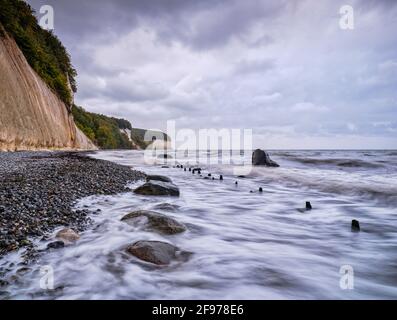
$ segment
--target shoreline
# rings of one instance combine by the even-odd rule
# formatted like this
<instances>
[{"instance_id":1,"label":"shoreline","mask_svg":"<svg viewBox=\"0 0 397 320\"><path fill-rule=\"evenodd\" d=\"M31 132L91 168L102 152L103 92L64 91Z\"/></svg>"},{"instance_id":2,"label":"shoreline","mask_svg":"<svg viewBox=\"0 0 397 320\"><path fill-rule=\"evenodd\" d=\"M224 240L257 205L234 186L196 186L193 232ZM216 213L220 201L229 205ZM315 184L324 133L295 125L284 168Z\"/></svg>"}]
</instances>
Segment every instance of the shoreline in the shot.
<instances>
[{"instance_id":1,"label":"shoreline","mask_svg":"<svg viewBox=\"0 0 397 320\"><path fill-rule=\"evenodd\" d=\"M73 210L74 204L81 198L94 195L109 195L131 191L125 186L129 183L143 179L145 174L125 166L108 161L95 159L88 156L86 152L57 151L53 152L34 152L29 151L12 153L0 152L0 257L24 247L33 252L34 248L29 238L36 237L45 237L59 226L68 227L82 232L90 223L89 214L93 213L89 208L82 210Z\"/></svg>"}]
</instances>

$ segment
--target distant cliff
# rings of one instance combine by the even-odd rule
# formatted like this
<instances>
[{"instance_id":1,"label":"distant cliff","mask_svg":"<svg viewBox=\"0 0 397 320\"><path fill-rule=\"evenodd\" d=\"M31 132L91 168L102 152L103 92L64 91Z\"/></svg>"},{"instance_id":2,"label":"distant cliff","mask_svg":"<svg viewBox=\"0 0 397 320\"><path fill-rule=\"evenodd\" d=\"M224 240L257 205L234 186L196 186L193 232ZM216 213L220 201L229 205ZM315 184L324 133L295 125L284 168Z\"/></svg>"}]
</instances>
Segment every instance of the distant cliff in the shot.
<instances>
[{"instance_id":1,"label":"distant cliff","mask_svg":"<svg viewBox=\"0 0 397 320\"><path fill-rule=\"evenodd\" d=\"M152 144L154 140L163 141L169 141L169 137L165 134L163 132L143 129L132 128L131 124L128 120L111 117L105 115L88 112L81 107L73 105L72 111L76 125L88 137L101 149L145 149Z\"/></svg>"},{"instance_id":2,"label":"distant cliff","mask_svg":"<svg viewBox=\"0 0 397 320\"><path fill-rule=\"evenodd\" d=\"M131 125L129 121L122 119L118 119L85 111L82 107L73 106L72 111L76 124L85 134L88 137L101 149L135 149L135 146L132 141L130 135L128 135L128 130L131 130Z\"/></svg>"}]
</instances>

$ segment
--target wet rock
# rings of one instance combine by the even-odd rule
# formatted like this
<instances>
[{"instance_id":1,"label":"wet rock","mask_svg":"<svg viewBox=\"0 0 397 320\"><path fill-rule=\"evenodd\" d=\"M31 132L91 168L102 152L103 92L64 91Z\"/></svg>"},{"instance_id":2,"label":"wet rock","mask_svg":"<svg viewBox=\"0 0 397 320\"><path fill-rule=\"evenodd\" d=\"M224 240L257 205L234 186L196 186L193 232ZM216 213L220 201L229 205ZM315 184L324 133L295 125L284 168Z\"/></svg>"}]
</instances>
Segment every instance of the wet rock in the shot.
<instances>
[{"instance_id":1,"label":"wet rock","mask_svg":"<svg viewBox=\"0 0 397 320\"><path fill-rule=\"evenodd\" d=\"M223 175L220 175L220 178L219 178L221 181L224 180Z\"/></svg>"},{"instance_id":2,"label":"wet rock","mask_svg":"<svg viewBox=\"0 0 397 320\"><path fill-rule=\"evenodd\" d=\"M47 245L47 249L56 249L63 248L65 245L63 241L56 241L52 242Z\"/></svg>"},{"instance_id":3,"label":"wet rock","mask_svg":"<svg viewBox=\"0 0 397 320\"><path fill-rule=\"evenodd\" d=\"M147 227L148 230L156 231L160 233L169 235L174 234L180 233L186 231L186 227L181 223L171 218L159 213L153 211L143 210L132 212L123 217L121 221L125 222L131 225L136 225L143 222ZM146 221L142 220L143 217Z\"/></svg>"},{"instance_id":4,"label":"wet rock","mask_svg":"<svg viewBox=\"0 0 397 320\"><path fill-rule=\"evenodd\" d=\"M352 220L351 229L352 231L356 232L360 231L360 225L358 220Z\"/></svg>"},{"instance_id":5,"label":"wet rock","mask_svg":"<svg viewBox=\"0 0 397 320\"><path fill-rule=\"evenodd\" d=\"M310 202L308 200L306 203L306 210L312 210L312 206Z\"/></svg>"},{"instance_id":6,"label":"wet rock","mask_svg":"<svg viewBox=\"0 0 397 320\"><path fill-rule=\"evenodd\" d=\"M150 181L139 187L134 190L134 193L141 195L163 196L179 196L180 194L178 187L171 183L164 182L160 181Z\"/></svg>"},{"instance_id":7,"label":"wet rock","mask_svg":"<svg viewBox=\"0 0 397 320\"><path fill-rule=\"evenodd\" d=\"M179 260L187 256L186 253L181 252L179 248L172 245L168 243L157 241L138 241L126 249L127 252L141 260L158 265L169 265L172 261Z\"/></svg>"},{"instance_id":8,"label":"wet rock","mask_svg":"<svg viewBox=\"0 0 397 320\"><path fill-rule=\"evenodd\" d=\"M73 230L69 228L66 228L61 230L56 234L56 238L60 239L67 242L74 242L80 239L80 236Z\"/></svg>"},{"instance_id":9,"label":"wet rock","mask_svg":"<svg viewBox=\"0 0 397 320\"><path fill-rule=\"evenodd\" d=\"M169 178L165 176L159 175L148 175L146 179L148 181L159 181L172 183L172 180Z\"/></svg>"},{"instance_id":10,"label":"wet rock","mask_svg":"<svg viewBox=\"0 0 397 320\"><path fill-rule=\"evenodd\" d=\"M271 160L269 154L263 150L257 149L253 152L252 157L252 165L257 166L262 165L272 167L279 167L279 166L275 161Z\"/></svg>"},{"instance_id":11,"label":"wet rock","mask_svg":"<svg viewBox=\"0 0 397 320\"><path fill-rule=\"evenodd\" d=\"M260 194L261 193L263 192L263 188L261 186L259 189Z\"/></svg>"},{"instance_id":12,"label":"wet rock","mask_svg":"<svg viewBox=\"0 0 397 320\"><path fill-rule=\"evenodd\" d=\"M24 275L29 272L31 271L31 269L27 267L23 267L19 269L15 272L19 275Z\"/></svg>"},{"instance_id":13,"label":"wet rock","mask_svg":"<svg viewBox=\"0 0 397 320\"><path fill-rule=\"evenodd\" d=\"M1 280L0 278L0 288L3 287L5 287L9 285L9 283L5 280Z\"/></svg>"},{"instance_id":14,"label":"wet rock","mask_svg":"<svg viewBox=\"0 0 397 320\"><path fill-rule=\"evenodd\" d=\"M159 210L161 210L173 212L177 211L179 208L179 206L174 204L166 203L160 203L154 207L154 209Z\"/></svg>"}]
</instances>

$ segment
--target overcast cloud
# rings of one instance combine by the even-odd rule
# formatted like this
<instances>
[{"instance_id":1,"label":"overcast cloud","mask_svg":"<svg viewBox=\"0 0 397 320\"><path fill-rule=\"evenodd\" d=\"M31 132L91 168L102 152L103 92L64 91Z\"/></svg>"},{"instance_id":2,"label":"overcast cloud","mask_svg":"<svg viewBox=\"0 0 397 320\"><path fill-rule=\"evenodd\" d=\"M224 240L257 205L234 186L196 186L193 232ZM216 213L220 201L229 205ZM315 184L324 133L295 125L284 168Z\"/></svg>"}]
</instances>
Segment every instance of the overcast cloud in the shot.
<instances>
[{"instance_id":1,"label":"overcast cloud","mask_svg":"<svg viewBox=\"0 0 397 320\"><path fill-rule=\"evenodd\" d=\"M397 27L397 1L369 1L333 0L325 1L211 0L199 1L177 0L130 1L90 0L28 0L37 13L42 4L51 4L55 11L55 32L67 48L79 74L76 103L91 111L126 118L136 127L166 129L166 120L176 120L177 128L230 128L253 129L255 146L265 148L397 148L397 43L394 38ZM355 17L355 30L342 30L339 26L339 8L346 4L353 5Z\"/></svg>"}]
</instances>

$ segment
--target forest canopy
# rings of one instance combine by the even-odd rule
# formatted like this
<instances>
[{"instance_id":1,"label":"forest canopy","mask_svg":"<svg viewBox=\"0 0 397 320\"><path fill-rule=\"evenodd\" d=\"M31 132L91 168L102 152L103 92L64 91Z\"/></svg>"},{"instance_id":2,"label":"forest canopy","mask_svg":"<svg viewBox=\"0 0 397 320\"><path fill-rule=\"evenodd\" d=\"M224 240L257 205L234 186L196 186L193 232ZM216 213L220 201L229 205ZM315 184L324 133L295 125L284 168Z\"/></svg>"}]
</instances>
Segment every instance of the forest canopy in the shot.
<instances>
[{"instance_id":1,"label":"forest canopy","mask_svg":"<svg viewBox=\"0 0 397 320\"><path fill-rule=\"evenodd\" d=\"M102 149L132 149L133 145L128 136L124 133L119 130L121 129L132 129L131 124L129 121L122 119L118 119L99 114L91 113L86 111L81 107L73 105L72 111L76 125L89 138L99 147Z\"/></svg>"}]
</instances>

